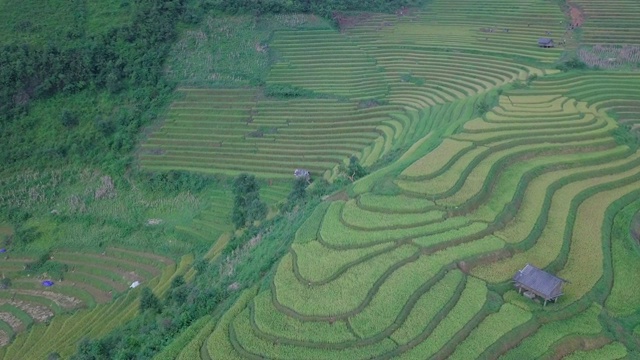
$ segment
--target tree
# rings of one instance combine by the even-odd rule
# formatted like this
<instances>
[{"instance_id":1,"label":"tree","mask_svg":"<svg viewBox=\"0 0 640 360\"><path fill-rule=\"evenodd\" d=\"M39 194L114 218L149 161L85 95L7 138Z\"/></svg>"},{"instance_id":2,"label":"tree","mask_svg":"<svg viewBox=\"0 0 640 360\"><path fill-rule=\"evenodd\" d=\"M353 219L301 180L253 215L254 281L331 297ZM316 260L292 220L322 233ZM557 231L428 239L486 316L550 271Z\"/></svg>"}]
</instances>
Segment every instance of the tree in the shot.
<instances>
[{"instance_id":1,"label":"tree","mask_svg":"<svg viewBox=\"0 0 640 360\"><path fill-rule=\"evenodd\" d=\"M304 177L296 178L292 189L290 193L288 194L287 201L283 208L284 211L288 211L294 208L295 205L305 201L307 197L306 189L308 184L308 180Z\"/></svg>"},{"instance_id":2,"label":"tree","mask_svg":"<svg viewBox=\"0 0 640 360\"><path fill-rule=\"evenodd\" d=\"M234 180L233 186L234 200L234 205L232 213L232 222L237 229L265 218L267 213L267 207L265 203L260 200L259 189L259 185L253 175L245 174L239 174Z\"/></svg>"},{"instance_id":3,"label":"tree","mask_svg":"<svg viewBox=\"0 0 640 360\"><path fill-rule=\"evenodd\" d=\"M140 300L140 312L144 312L148 310L158 313L161 309L161 305L160 301L152 291L147 287L142 289Z\"/></svg>"},{"instance_id":4,"label":"tree","mask_svg":"<svg viewBox=\"0 0 640 360\"><path fill-rule=\"evenodd\" d=\"M368 173L366 169L359 163L359 159L355 156L351 156L349 162L349 164L347 170L347 177L352 181L354 181L367 175Z\"/></svg>"}]
</instances>

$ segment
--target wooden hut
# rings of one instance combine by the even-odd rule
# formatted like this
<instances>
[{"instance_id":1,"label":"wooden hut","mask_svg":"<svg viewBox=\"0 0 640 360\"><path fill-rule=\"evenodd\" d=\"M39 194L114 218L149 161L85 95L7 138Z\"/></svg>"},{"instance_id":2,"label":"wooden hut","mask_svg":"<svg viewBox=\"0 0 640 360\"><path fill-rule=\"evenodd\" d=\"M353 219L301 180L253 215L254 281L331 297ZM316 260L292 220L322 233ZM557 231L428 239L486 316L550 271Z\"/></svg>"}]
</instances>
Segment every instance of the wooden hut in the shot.
<instances>
[{"instance_id":1,"label":"wooden hut","mask_svg":"<svg viewBox=\"0 0 640 360\"><path fill-rule=\"evenodd\" d=\"M540 269L528 263L523 269L518 271L513 278L516 287L521 294L524 289L524 295L532 299L538 296L544 299L544 305L546 306L547 301L553 300L555 303L557 298L563 294L562 288L566 280L559 278Z\"/></svg>"},{"instance_id":2,"label":"wooden hut","mask_svg":"<svg viewBox=\"0 0 640 360\"><path fill-rule=\"evenodd\" d=\"M538 46L544 48L552 48L554 47L554 43L553 39L547 38L539 38L538 42Z\"/></svg>"}]
</instances>

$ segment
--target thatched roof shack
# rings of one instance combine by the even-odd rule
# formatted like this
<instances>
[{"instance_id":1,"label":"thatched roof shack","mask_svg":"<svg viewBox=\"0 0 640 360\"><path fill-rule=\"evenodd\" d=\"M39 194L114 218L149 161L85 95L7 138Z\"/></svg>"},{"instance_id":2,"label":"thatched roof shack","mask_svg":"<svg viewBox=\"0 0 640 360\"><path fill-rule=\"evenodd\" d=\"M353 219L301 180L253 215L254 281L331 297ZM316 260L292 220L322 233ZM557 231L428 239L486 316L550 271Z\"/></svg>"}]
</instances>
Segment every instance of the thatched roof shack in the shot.
<instances>
[{"instance_id":1,"label":"thatched roof shack","mask_svg":"<svg viewBox=\"0 0 640 360\"><path fill-rule=\"evenodd\" d=\"M538 42L538 46L541 47L546 48L550 48L554 47L554 42L552 39L548 38L539 38Z\"/></svg>"},{"instance_id":2,"label":"thatched roof shack","mask_svg":"<svg viewBox=\"0 0 640 360\"><path fill-rule=\"evenodd\" d=\"M518 271L513 278L513 280L520 293L525 289L525 296L532 298L539 296L545 300L544 305L549 301L553 300L555 302L557 298L563 294L562 288L566 280L559 278L540 269L528 263L523 269Z\"/></svg>"}]
</instances>

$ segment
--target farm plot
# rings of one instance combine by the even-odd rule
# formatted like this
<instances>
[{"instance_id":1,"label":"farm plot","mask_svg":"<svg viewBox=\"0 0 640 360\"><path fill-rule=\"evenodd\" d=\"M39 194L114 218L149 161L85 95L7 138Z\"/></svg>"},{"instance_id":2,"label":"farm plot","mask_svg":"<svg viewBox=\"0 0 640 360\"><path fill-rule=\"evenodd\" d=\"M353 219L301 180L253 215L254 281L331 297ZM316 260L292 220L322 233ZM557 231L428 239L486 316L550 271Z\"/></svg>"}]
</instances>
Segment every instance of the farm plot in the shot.
<instances>
[{"instance_id":1,"label":"farm plot","mask_svg":"<svg viewBox=\"0 0 640 360\"><path fill-rule=\"evenodd\" d=\"M640 25L639 19L640 11L636 2L631 0L616 0L612 1L594 0L576 0L571 2L581 14L582 37L581 42L587 44L630 44L635 45L640 44L640 37L636 30Z\"/></svg>"},{"instance_id":2,"label":"farm plot","mask_svg":"<svg viewBox=\"0 0 640 360\"><path fill-rule=\"evenodd\" d=\"M562 73L549 69L564 49L539 49L538 37L563 38L568 20L556 3L522 0L506 3L495 0L432 1L423 9L401 9L394 15L364 14L344 22L341 35L328 30L278 31L272 44L279 56L267 83L311 95L294 99L258 98L252 108L252 126L279 130L255 140L255 144L288 142L290 152L298 151L294 142L325 148L335 147L336 159L359 153L361 161L369 166L401 143L410 150L397 161L348 187L349 200L324 201L298 231L292 246L260 289L249 290L217 324L204 327L188 352L205 358L342 359L508 358L549 357L562 347L597 337L601 341L569 356L623 357L629 352L599 322L611 279L606 237L611 206L617 199L635 194L640 180L640 157L632 140L615 121L633 123L639 77L623 73L601 72ZM540 305L513 292L509 279L528 262L570 280L558 302ZM501 88L495 104L492 89L518 81L512 88ZM377 135L365 137L373 127Z\"/></svg>"},{"instance_id":3,"label":"farm plot","mask_svg":"<svg viewBox=\"0 0 640 360\"><path fill-rule=\"evenodd\" d=\"M137 292L133 295L129 287L135 281L160 291L167 286L166 279L159 281L163 272L171 271L170 276L177 268L172 260L156 255L118 248L109 248L99 254L58 251L51 254L52 260L65 264L68 270L61 275L62 279L54 278L54 286L45 288L41 285L42 279L34 279L23 274L22 267L33 260L25 258L5 259L0 266L4 274L12 279L10 289L0 291L0 319L6 322L17 335L15 344L10 344L5 355L7 359L34 358L25 355L43 349L54 350L41 343L38 347L21 345L21 341L28 343L41 339L57 337L55 341L64 341L69 342L64 348L67 353L74 351L76 343L68 339L78 339L90 333L102 334L134 315L132 311ZM83 328L75 327L75 334L64 335L62 328L75 322L86 322ZM17 264L21 264L19 269L15 269ZM48 321L49 325L41 324ZM116 320L119 316L121 321Z\"/></svg>"},{"instance_id":4,"label":"farm plot","mask_svg":"<svg viewBox=\"0 0 640 360\"><path fill-rule=\"evenodd\" d=\"M402 141L401 136L412 120L402 125L391 118L389 113L400 110L397 106L363 106L361 102L326 99L308 99L280 100L271 98L256 100L260 93L251 89L221 90L181 89L182 100L174 102L168 113L166 122L142 144L139 156L143 168L151 170L182 170L235 175L242 172L252 172L264 178L290 177L295 168L306 168L317 177L351 155L359 153L378 139L383 146L372 161L383 155L396 143Z\"/></svg>"},{"instance_id":5,"label":"farm plot","mask_svg":"<svg viewBox=\"0 0 640 360\"><path fill-rule=\"evenodd\" d=\"M30 359L45 358L49 353L56 352L66 358L75 352L79 341L84 338L95 338L103 336L135 316L138 311L139 289L133 289L111 302L99 304L90 309L83 309L67 314L57 315L50 320L49 324L35 324L29 332L18 335L15 342L8 346L3 359ZM179 274L183 274L191 264L192 258L184 257L178 266L168 259L150 254L140 253L122 249L111 248L105 252L105 256L134 263L133 259L140 259L140 266L154 264L160 267L153 271L158 275L149 281L143 280L143 284L149 286L154 293L161 295L167 290L173 277ZM25 343L38 344L37 346L24 346Z\"/></svg>"}]
</instances>

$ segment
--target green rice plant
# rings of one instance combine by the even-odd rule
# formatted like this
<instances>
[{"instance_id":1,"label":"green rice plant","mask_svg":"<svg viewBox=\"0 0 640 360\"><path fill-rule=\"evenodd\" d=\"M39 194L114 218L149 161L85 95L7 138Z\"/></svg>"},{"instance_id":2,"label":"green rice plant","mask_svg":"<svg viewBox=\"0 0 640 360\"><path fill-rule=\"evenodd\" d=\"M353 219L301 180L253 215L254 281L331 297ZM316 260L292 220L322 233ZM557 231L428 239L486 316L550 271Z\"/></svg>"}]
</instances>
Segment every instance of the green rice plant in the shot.
<instances>
[{"instance_id":1,"label":"green rice plant","mask_svg":"<svg viewBox=\"0 0 640 360\"><path fill-rule=\"evenodd\" d=\"M317 240L319 230L326 212L330 205L327 201L319 204L296 232L295 239L294 243L299 244L303 244Z\"/></svg>"},{"instance_id":2,"label":"green rice plant","mask_svg":"<svg viewBox=\"0 0 640 360\"><path fill-rule=\"evenodd\" d=\"M611 360L622 359L626 358L628 354L626 347L622 343L618 342L613 342L600 348L587 351L581 350L576 351L568 355L563 359L570 360Z\"/></svg>"},{"instance_id":3,"label":"green rice plant","mask_svg":"<svg viewBox=\"0 0 640 360\"><path fill-rule=\"evenodd\" d=\"M375 257L365 262L346 269L337 279L325 284L310 287L308 283L301 283L295 276L292 270L292 258L290 254L284 256L279 265L274 280L275 287L274 292L277 302L303 316L310 316L333 317L356 311L357 307L362 305L375 283L386 273L390 272L394 268L416 256L415 246L405 245Z\"/></svg>"},{"instance_id":4,"label":"green rice plant","mask_svg":"<svg viewBox=\"0 0 640 360\"><path fill-rule=\"evenodd\" d=\"M319 242L314 241L307 243L301 244L293 242L292 247L292 254L294 257L295 265L294 270L303 278L311 282L326 282L338 276L348 268L364 261L368 261L373 256L382 254L395 248L395 245L381 244L370 246L365 248L338 250L326 247Z\"/></svg>"},{"instance_id":5,"label":"green rice plant","mask_svg":"<svg viewBox=\"0 0 640 360\"><path fill-rule=\"evenodd\" d=\"M400 359L422 359L431 357L450 341L450 339L464 327L482 308L487 296L487 290L484 282L472 277L467 277L467 284L455 306L437 326L426 340L397 357Z\"/></svg>"},{"instance_id":6,"label":"green rice plant","mask_svg":"<svg viewBox=\"0 0 640 360\"><path fill-rule=\"evenodd\" d=\"M388 351L392 349L396 346L394 342L389 339L384 339L368 346L360 347L349 347L342 349L337 349L297 346L282 344L271 341L267 341L254 335L251 327L249 309L246 309L235 317L231 325L229 336L237 351L245 358L251 356L260 356L269 358L288 359L328 359L343 358L347 359L364 358L369 358Z\"/></svg>"},{"instance_id":7,"label":"green rice plant","mask_svg":"<svg viewBox=\"0 0 640 360\"><path fill-rule=\"evenodd\" d=\"M44 334L48 330L48 325L44 324L36 324L29 329L28 334L26 339L20 348L15 350L18 354L22 354L24 351L29 349L33 347L42 346L41 342ZM15 357L16 360L22 358L19 355Z\"/></svg>"},{"instance_id":8,"label":"green rice plant","mask_svg":"<svg viewBox=\"0 0 640 360\"><path fill-rule=\"evenodd\" d=\"M202 318L208 318L208 320L205 325L199 328L198 332L192 336L190 340L186 345L180 352L176 358L178 360L187 360L196 359L200 357L200 352L208 337L213 331L217 323L208 315Z\"/></svg>"},{"instance_id":9,"label":"green rice plant","mask_svg":"<svg viewBox=\"0 0 640 360\"><path fill-rule=\"evenodd\" d=\"M450 218L437 223L422 225L410 228L392 229L379 230L374 232L367 232L345 226L339 219L340 213L344 204L343 202L334 202L328 209L324 219L320 231L321 240L332 246L339 246L340 248L359 247L366 245L370 246L375 244L416 237L429 234L436 234L440 232L466 224L468 220L462 217Z\"/></svg>"},{"instance_id":10,"label":"green rice plant","mask_svg":"<svg viewBox=\"0 0 640 360\"><path fill-rule=\"evenodd\" d=\"M400 195L379 195L371 193L366 193L361 195L356 199L358 207L371 211L393 213L416 213L425 211L435 206L433 202L423 198L417 198L399 194Z\"/></svg>"},{"instance_id":11,"label":"green rice plant","mask_svg":"<svg viewBox=\"0 0 640 360\"><path fill-rule=\"evenodd\" d=\"M623 172L588 178L567 184L554 193L549 206L546 225L542 230L533 247L524 252L516 254L511 258L493 263L489 265L477 267L473 270L473 274L489 281L505 281L526 263L531 263L543 268L550 264L560 253L563 244L556 239L564 238L565 229L567 225L566 218L570 212L572 200L586 189L602 184L627 178L636 172L632 169ZM594 254L601 253L599 245L595 250Z\"/></svg>"},{"instance_id":12,"label":"green rice plant","mask_svg":"<svg viewBox=\"0 0 640 360\"><path fill-rule=\"evenodd\" d=\"M481 322L462 343L457 346L454 353L449 357L452 359L474 359L493 343L497 341L504 335L516 327L526 322L532 317L531 313L509 303L503 305L498 312L490 315Z\"/></svg>"},{"instance_id":13,"label":"green rice plant","mask_svg":"<svg viewBox=\"0 0 640 360\"><path fill-rule=\"evenodd\" d=\"M609 310L620 316L630 315L638 309L637 294L640 290L633 282L634 274L640 271L640 264L637 260L638 254L634 239L628 230L632 228L632 220L640 208L640 203L635 202L622 209L615 217L612 228L611 241L611 254L613 261L613 273L614 279L611 291L605 302L605 307Z\"/></svg>"},{"instance_id":14,"label":"green rice plant","mask_svg":"<svg viewBox=\"0 0 640 360\"><path fill-rule=\"evenodd\" d=\"M405 169L402 173L403 176L412 177L424 177L437 172L449 164L450 159L463 152L468 151L474 143L446 138L438 147Z\"/></svg>"},{"instance_id":15,"label":"green rice plant","mask_svg":"<svg viewBox=\"0 0 640 360\"><path fill-rule=\"evenodd\" d=\"M162 351L155 355L153 359L160 360L175 360L182 351L192 340L211 320L211 316L206 315L191 324L187 329L183 331L168 345L162 349Z\"/></svg>"},{"instance_id":16,"label":"green rice plant","mask_svg":"<svg viewBox=\"0 0 640 360\"><path fill-rule=\"evenodd\" d=\"M617 199L638 189L639 179L627 185L622 185L610 190L600 192L587 199L578 207L571 241L571 245L566 263L563 270L559 272L559 276L571 281L572 285L566 288L565 293L568 298L575 301L583 296L592 289L603 273L602 227L605 219L606 208L614 201L611 199Z\"/></svg>"},{"instance_id":17,"label":"green rice plant","mask_svg":"<svg viewBox=\"0 0 640 360\"><path fill-rule=\"evenodd\" d=\"M238 354L230 340L229 332L231 323L246 307L248 303L257 293L257 288L253 288L242 291L242 293L230 309L225 312L216 325L215 328L206 341L206 350L209 356L215 359L242 359L243 357Z\"/></svg>"},{"instance_id":18,"label":"green rice plant","mask_svg":"<svg viewBox=\"0 0 640 360\"><path fill-rule=\"evenodd\" d=\"M462 225L437 234L418 237L412 240L412 242L420 246L428 247L440 244L442 244L476 234L480 233L487 229L488 224L483 222L469 222L468 224ZM494 236L489 236L486 238L493 238L497 242L503 242L503 240Z\"/></svg>"},{"instance_id":19,"label":"green rice plant","mask_svg":"<svg viewBox=\"0 0 640 360\"><path fill-rule=\"evenodd\" d=\"M259 331L284 343L286 339L308 342L329 343L339 343L357 340L344 320L330 321L304 321L288 316L274 308L271 295L269 291L263 291L255 297L251 306L250 304L252 325L255 331Z\"/></svg>"},{"instance_id":20,"label":"green rice plant","mask_svg":"<svg viewBox=\"0 0 640 360\"><path fill-rule=\"evenodd\" d=\"M345 225L351 228L356 228L364 230L378 230L409 227L414 227L424 223L434 222L443 218L444 212L436 210L429 211L414 214L390 213L370 211L359 208L355 200L349 200L344 205L342 209L341 218Z\"/></svg>"},{"instance_id":21,"label":"green rice plant","mask_svg":"<svg viewBox=\"0 0 640 360\"><path fill-rule=\"evenodd\" d=\"M565 337L575 334L581 334L585 335L594 334L598 334L602 329L597 317L601 311L600 306L593 305L585 311L567 318L547 323L543 325L533 334L524 339L516 348L512 349L500 358L502 360L530 358L537 358L541 356L555 343Z\"/></svg>"},{"instance_id":22,"label":"green rice plant","mask_svg":"<svg viewBox=\"0 0 640 360\"><path fill-rule=\"evenodd\" d=\"M405 344L420 335L424 329L434 318L438 313L438 311L454 298L455 294L456 286L463 281L463 275L459 270L454 270L446 273L444 277L421 296L412 308L406 318L392 334L391 338L399 344Z\"/></svg>"},{"instance_id":23,"label":"green rice plant","mask_svg":"<svg viewBox=\"0 0 640 360\"><path fill-rule=\"evenodd\" d=\"M400 315L413 294L423 284L433 278L446 266L459 259L463 259L480 253L493 251L502 247L503 242L496 238L476 241L451 247L429 255L424 255L394 271L378 289L372 300L361 312L350 318L351 325L356 333L363 338L370 337L382 331L393 324Z\"/></svg>"},{"instance_id":24,"label":"green rice plant","mask_svg":"<svg viewBox=\"0 0 640 360\"><path fill-rule=\"evenodd\" d=\"M602 167L602 164L610 165L615 158L625 154L628 151L623 147L617 147L601 151L592 151L587 153L580 151L569 155L544 157L518 163L511 166L504 171L492 189L491 196L488 201L484 203L469 217L476 220L493 221L500 212L511 202L518 198L519 192L525 178L530 178L538 174L543 175L550 170L566 167L577 168L576 170L583 170L588 168L597 169ZM595 163L600 165L594 165L590 167L587 166ZM535 182L537 178L530 181ZM563 173L563 171L554 173Z\"/></svg>"}]
</instances>

